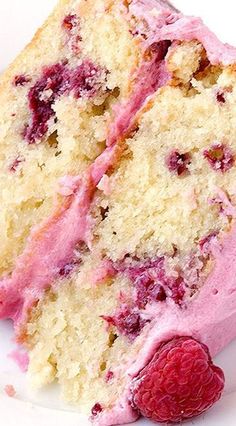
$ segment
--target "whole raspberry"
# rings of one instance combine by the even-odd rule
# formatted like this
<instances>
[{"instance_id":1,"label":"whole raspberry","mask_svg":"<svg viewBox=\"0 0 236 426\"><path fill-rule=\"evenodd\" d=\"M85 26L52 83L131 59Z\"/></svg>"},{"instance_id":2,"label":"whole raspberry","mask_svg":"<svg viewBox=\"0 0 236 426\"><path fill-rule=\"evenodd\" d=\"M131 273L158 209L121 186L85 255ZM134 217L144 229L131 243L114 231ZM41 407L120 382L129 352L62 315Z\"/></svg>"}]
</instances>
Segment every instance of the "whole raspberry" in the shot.
<instances>
[{"instance_id":1,"label":"whole raspberry","mask_svg":"<svg viewBox=\"0 0 236 426\"><path fill-rule=\"evenodd\" d=\"M161 422L179 422L191 418L200 414L212 406L221 396L224 386L224 375L222 370L214 365L212 361L207 347L190 337L177 337L160 347L150 362L140 373L134 380L132 387L132 404L134 408L139 410L140 414L154 421Z\"/></svg>"}]
</instances>

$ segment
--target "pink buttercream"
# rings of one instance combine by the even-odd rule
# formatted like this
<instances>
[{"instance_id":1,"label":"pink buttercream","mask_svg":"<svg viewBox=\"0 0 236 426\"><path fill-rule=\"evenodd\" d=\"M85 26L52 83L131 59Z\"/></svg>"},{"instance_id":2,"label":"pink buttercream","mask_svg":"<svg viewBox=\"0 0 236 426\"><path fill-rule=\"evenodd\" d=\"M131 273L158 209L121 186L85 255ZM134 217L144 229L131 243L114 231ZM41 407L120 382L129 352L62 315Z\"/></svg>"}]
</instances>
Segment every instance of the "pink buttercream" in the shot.
<instances>
[{"instance_id":1,"label":"pink buttercream","mask_svg":"<svg viewBox=\"0 0 236 426\"><path fill-rule=\"evenodd\" d=\"M135 90L130 94L130 99L122 104L116 105L114 108L117 118L111 125L107 145L111 145L121 137L124 137L127 131L131 129L135 124L136 115L143 105L145 100L151 95L156 92L157 89L166 85L170 79L171 75L167 71L165 62L163 59L168 48L168 43L164 42L157 47L156 53L151 61L144 62L139 69L138 73L135 77L136 79Z\"/></svg>"},{"instance_id":2,"label":"pink buttercream","mask_svg":"<svg viewBox=\"0 0 236 426\"><path fill-rule=\"evenodd\" d=\"M59 179L58 184L59 184L58 193L63 196L69 196L75 193L76 192L78 187L81 182L81 177L79 176L68 176L68 175Z\"/></svg>"},{"instance_id":3,"label":"pink buttercream","mask_svg":"<svg viewBox=\"0 0 236 426\"><path fill-rule=\"evenodd\" d=\"M200 18L185 16L172 8L169 3L163 1L153 0L133 0L130 5L129 10L131 15L135 16L138 19L140 27L143 32L143 22L147 23L148 29L144 30L148 37L144 44L148 46L155 42L165 40L176 41L186 41L197 40L202 43L206 50L209 61L213 64L217 64L221 63L225 65L229 65L236 61L236 49L228 44L225 44L219 41L215 34L208 29Z\"/></svg>"}]
</instances>

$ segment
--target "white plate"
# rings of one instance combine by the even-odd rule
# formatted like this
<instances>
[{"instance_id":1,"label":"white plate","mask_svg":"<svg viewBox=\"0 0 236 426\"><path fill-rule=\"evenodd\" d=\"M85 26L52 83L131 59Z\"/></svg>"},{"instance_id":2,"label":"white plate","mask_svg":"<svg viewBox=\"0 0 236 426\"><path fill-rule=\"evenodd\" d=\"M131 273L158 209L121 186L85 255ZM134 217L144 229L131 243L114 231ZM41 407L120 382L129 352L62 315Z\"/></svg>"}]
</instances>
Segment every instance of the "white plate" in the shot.
<instances>
[{"instance_id":1,"label":"white plate","mask_svg":"<svg viewBox=\"0 0 236 426\"><path fill-rule=\"evenodd\" d=\"M71 408L62 403L59 398L59 392L56 386L51 387L37 394L31 392L27 389L25 376L7 355L14 349L13 334L10 322L0 322L0 329L0 412L1 424L8 426L61 426L85 426L89 425L86 419ZM26 0L0 0L0 69L4 69L13 59L20 50L31 38L36 28L41 24L56 2L56 0L42 0L38 1ZM235 366L236 352L236 340L216 358L216 363L223 368L226 376L226 387L224 396L218 404L206 414L185 425L206 426L236 426L236 370ZM202 16L207 24L214 30L223 41L236 45L235 16L236 9L235 0L227 0L223 2L215 2L213 7L213 1L201 0L175 0L175 5L188 14L193 14ZM5 396L4 388L8 384L13 384L17 392L15 399ZM148 421L140 420L136 426L151 425Z\"/></svg>"}]
</instances>

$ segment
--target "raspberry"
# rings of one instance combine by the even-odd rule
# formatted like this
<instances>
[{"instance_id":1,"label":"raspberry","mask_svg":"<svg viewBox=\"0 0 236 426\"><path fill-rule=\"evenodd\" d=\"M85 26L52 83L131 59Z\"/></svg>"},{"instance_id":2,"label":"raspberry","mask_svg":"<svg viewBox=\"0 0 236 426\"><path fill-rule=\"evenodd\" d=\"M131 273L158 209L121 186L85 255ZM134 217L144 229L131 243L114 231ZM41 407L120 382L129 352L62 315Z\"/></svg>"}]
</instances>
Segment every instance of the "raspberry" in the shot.
<instances>
[{"instance_id":1,"label":"raspberry","mask_svg":"<svg viewBox=\"0 0 236 426\"><path fill-rule=\"evenodd\" d=\"M15 172L17 171L18 167L21 163L25 161L24 157L20 155L18 155L14 160L9 167L9 171L14 173Z\"/></svg>"},{"instance_id":2,"label":"raspberry","mask_svg":"<svg viewBox=\"0 0 236 426\"><path fill-rule=\"evenodd\" d=\"M30 145L41 139L48 131L50 122L53 118L55 124L57 119L55 116L55 111L53 107L56 100L61 96L72 92L75 98L77 99L83 96L87 97L91 97L95 95L97 90L101 89L102 83L102 71L99 67L92 64L89 60L86 60L73 70L69 69L66 61L52 65L53 66L44 67L42 75L36 83L30 89L28 94L29 108L32 116L30 121L23 130L23 136Z\"/></svg>"},{"instance_id":3,"label":"raspberry","mask_svg":"<svg viewBox=\"0 0 236 426\"><path fill-rule=\"evenodd\" d=\"M97 403L92 407L91 412L93 417L95 417L100 413L104 410L103 409L100 403Z\"/></svg>"},{"instance_id":4,"label":"raspberry","mask_svg":"<svg viewBox=\"0 0 236 426\"><path fill-rule=\"evenodd\" d=\"M65 16L65 17L62 23L62 27L67 31L70 32L74 27L78 26L79 21L77 15L73 14L74 15L69 15Z\"/></svg>"},{"instance_id":5,"label":"raspberry","mask_svg":"<svg viewBox=\"0 0 236 426\"><path fill-rule=\"evenodd\" d=\"M24 86L31 81L31 78L30 77L23 74L22 75L18 75L14 77L13 84L13 85L17 87L18 86Z\"/></svg>"},{"instance_id":6,"label":"raspberry","mask_svg":"<svg viewBox=\"0 0 236 426\"><path fill-rule=\"evenodd\" d=\"M143 309L148 303L163 302L169 297L173 299L175 303L181 305L185 294L185 282L179 271L177 277L175 272L175 276L167 275L165 267L165 256L152 259L148 259L143 262L136 259L136 265L132 266L124 260L123 263L116 264L115 267L118 272L125 272L126 274L132 282L136 290L136 298L135 303L139 309Z\"/></svg>"},{"instance_id":7,"label":"raspberry","mask_svg":"<svg viewBox=\"0 0 236 426\"><path fill-rule=\"evenodd\" d=\"M230 149L226 145L219 143L215 143L208 149L203 152L204 157L206 158L208 162L215 171L220 171L223 173L227 171L233 166L234 162L234 158L232 153Z\"/></svg>"},{"instance_id":8,"label":"raspberry","mask_svg":"<svg viewBox=\"0 0 236 426\"><path fill-rule=\"evenodd\" d=\"M200 414L212 406L221 396L224 386L224 375L222 370L214 365L212 361L207 347L190 337L177 337L167 343L164 343L158 350L150 362L140 373L134 380L132 387L132 404L134 408L139 410L140 414L154 421L161 422L180 422L191 418Z\"/></svg>"},{"instance_id":9,"label":"raspberry","mask_svg":"<svg viewBox=\"0 0 236 426\"><path fill-rule=\"evenodd\" d=\"M226 101L224 92L219 90L216 94L217 103L218 101L220 104L224 104Z\"/></svg>"},{"instance_id":10,"label":"raspberry","mask_svg":"<svg viewBox=\"0 0 236 426\"><path fill-rule=\"evenodd\" d=\"M188 171L188 166L191 162L191 158L189 153L180 154L178 151L172 151L169 155L166 160L166 164L170 172L172 172L179 176L182 175Z\"/></svg>"},{"instance_id":11,"label":"raspberry","mask_svg":"<svg viewBox=\"0 0 236 426\"><path fill-rule=\"evenodd\" d=\"M129 307L125 305L118 310L114 316L110 316L102 315L101 318L107 322L109 326L114 326L118 328L119 333L124 335L128 337L131 341L135 339L141 332L143 328L149 321L145 319L141 318L141 317L138 311Z\"/></svg>"}]
</instances>

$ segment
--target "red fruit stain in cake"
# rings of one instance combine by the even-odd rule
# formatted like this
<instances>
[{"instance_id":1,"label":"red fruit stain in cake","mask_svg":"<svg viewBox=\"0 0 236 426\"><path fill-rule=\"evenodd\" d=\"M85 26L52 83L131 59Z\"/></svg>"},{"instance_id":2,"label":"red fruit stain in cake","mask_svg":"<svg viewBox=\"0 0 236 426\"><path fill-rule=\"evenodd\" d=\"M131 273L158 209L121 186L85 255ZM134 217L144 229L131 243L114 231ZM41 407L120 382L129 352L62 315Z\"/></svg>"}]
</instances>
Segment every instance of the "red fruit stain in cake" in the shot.
<instances>
[{"instance_id":1,"label":"red fruit stain in cake","mask_svg":"<svg viewBox=\"0 0 236 426\"><path fill-rule=\"evenodd\" d=\"M20 164L25 161L24 157L19 155L15 158L15 159L11 164L9 167L9 171L14 173L15 172L16 172Z\"/></svg>"},{"instance_id":2,"label":"red fruit stain in cake","mask_svg":"<svg viewBox=\"0 0 236 426\"><path fill-rule=\"evenodd\" d=\"M108 370L105 376L105 379L106 383L110 382L114 377L114 373L110 370Z\"/></svg>"},{"instance_id":3,"label":"red fruit stain in cake","mask_svg":"<svg viewBox=\"0 0 236 426\"><path fill-rule=\"evenodd\" d=\"M79 17L75 14L68 14L64 19L62 23L62 27L66 32L68 39L68 45L70 49L74 54L79 53L79 44L82 40L82 38L79 32L80 30L80 22Z\"/></svg>"},{"instance_id":4,"label":"red fruit stain in cake","mask_svg":"<svg viewBox=\"0 0 236 426\"><path fill-rule=\"evenodd\" d=\"M31 118L30 123L26 125L24 130L23 135L29 144L35 143L36 141L41 139L47 132L49 128L49 120L53 120L55 123L55 113L53 106L57 99L64 94L69 94L71 91L75 98L93 96L102 85L98 81L101 76L101 70L87 59L75 69L71 70L68 67L66 62L62 63L59 63L49 67L45 67L41 77L30 90L28 96L29 106L31 113Z\"/></svg>"},{"instance_id":5,"label":"red fruit stain in cake","mask_svg":"<svg viewBox=\"0 0 236 426\"><path fill-rule=\"evenodd\" d=\"M74 28L78 26L79 22L79 20L76 14L70 14L66 16L65 16L64 20L63 18L62 26L65 30L69 32Z\"/></svg>"},{"instance_id":6,"label":"red fruit stain in cake","mask_svg":"<svg viewBox=\"0 0 236 426\"><path fill-rule=\"evenodd\" d=\"M18 75L14 77L13 84L13 85L17 87L18 86L24 86L31 81L31 78L29 76L22 74L23 75Z\"/></svg>"},{"instance_id":7,"label":"red fruit stain in cake","mask_svg":"<svg viewBox=\"0 0 236 426\"><path fill-rule=\"evenodd\" d=\"M168 422L175 423L184 421L200 414L210 408L221 396L224 386L224 375L222 370L214 365L212 361L207 347L190 337L177 337L167 343L162 344L149 363L134 380L131 387L132 399L131 405L140 412L140 414L156 422Z\"/></svg>"},{"instance_id":8,"label":"red fruit stain in cake","mask_svg":"<svg viewBox=\"0 0 236 426\"><path fill-rule=\"evenodd\" d=\"M225 172L227 171L233 166L234 162L234 158L231 149L225 145L220 143L215 143L208 149L203 152L204 157L206 158L208 162L211 166L213 170L218 171Z\"/></svg>"},{"instance_id":9,"label":"red fruit stain in cake","mask_svg":"<svg viewBox=\"0 0 236 426\"><path fill-rule=\"evenodd\" d=\"M163 286L160 283L156 282L154 278L150 277L147 273L143 273L142 275L138 276L135 280L134 284L136 289L137 299L137 304L139 308L144 308L148 302L155 301L162 301L166 300L167 296Z\"/></svg>"},{"instance_id":10,"label":"red fruit stain in cake","mask_svg":"<svg viewBox=\"0 0 236 426\"><path fill-rule=\"evenodd\" d=\"M216 94L216 98L218 103L223 104L226 102L225 95L223 91L218 91Z\"/></svg>"},{"instance_id":11,"label":"red fruit stain in cake","mask_svg":"<svg viewBox=\"0 0 236 426\"><path fill-rule=\"evenodd\" d=\"M104 410L103 409L100 403L97 403L92 407L91 412L93 417L95 417L100 413Z\"/></svg>"},{"instance_id":12,"label":"red fruit stain in cake","mask_svg":"<svg viewBox=\"0 0 236 426\"><path fill-rule=\"evenodd\" d=\"M171 298L176 304L181 304L185 294L185 285L183 277L175 271L175 275L172 276L166 273L165 266L165 257L160 257L153 260L138 261L135 266L127 265L125 261L120 266L119 264L117 270L126 274L132 282L136 291L135 303L139 309L143 309L148 303L165 301L167 298Z\"/></svg>"},{"instance_id":13,"label":"red fruit stain in cake","mask_svg":"<svg viewBox=\"0 0 236 426\"><path fill-rule=\"evenodd\" d=\"M31 122L25 127L24 136L29 144L33 143L37 140L41 139L48 131L48 121L54 117L55 113L53 109L53 105L56 99L65 92L69 85L69 74L68 69L65 64L59 63L49 67L45 67L41 77L30 90L28 95L29 105L32 115Z\"/></svg>"},{"instance_id":14,"label":"red fruit stain in cake","mask_svg":"<svg viewBox=\"0 0 236 426\"><path fill-rule=\"evenodd\" d=\"M122 305L113 316L106 316L104 315L100 317L107 322L109 326L115 326L120 334L127 336L132 342L135 338L139 335L141 331L148 321L148 320L141 318L140 314L136 308L129 307L128 305Z\"/></svg>"},{"instance_id":15,"label":"red fruit stain in cake","mask_svg":"<svg viewBox=\"0 0 236 426\"><path fill-rule=\"evenodd\" d=\"M188 167L191 162L191 157L189 153L184 153L182 154L175 150L174 150L167 156L166 161L166 166L168 167L169 171L179 176L182 175L188 171Z\"/></svg>"},{"instance_id":16,"label":"red fruit stain in cake","mask_svg":"<svg viewBox=\"0 0 236 426\"><path fill-rule=\"evenodd\" d=\"M16 391L13 385L9 384L5 386L4 390L7 395L8 396L12 398L13 397L16 395Z\"/></svg>"},{"instance_id":17,"label":"red fruit stain in cake","mask_svg":"<svg viewBox=\"0 0 236 426\"><path fill-rule=\"evenodd\" d=\"M101 73L101 69L93 64L92 62L88 61L84 61L81 65L71 72L70 81L70 90L73 94L75 98L86 97L92 97L101 86L101 79L100 81Z\"/></svg>"}]
</instances>

